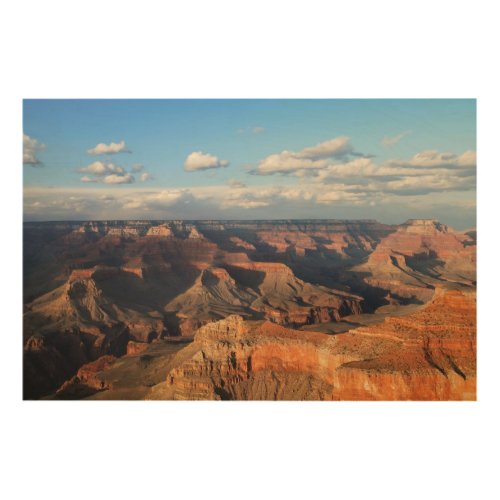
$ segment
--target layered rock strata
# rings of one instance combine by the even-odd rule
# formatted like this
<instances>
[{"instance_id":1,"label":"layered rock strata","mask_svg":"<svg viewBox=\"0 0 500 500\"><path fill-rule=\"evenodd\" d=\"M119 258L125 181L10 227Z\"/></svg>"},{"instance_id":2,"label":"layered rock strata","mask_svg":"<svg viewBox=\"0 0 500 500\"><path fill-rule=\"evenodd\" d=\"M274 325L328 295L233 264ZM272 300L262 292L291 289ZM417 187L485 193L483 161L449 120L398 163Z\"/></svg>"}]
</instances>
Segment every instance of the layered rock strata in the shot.
<instances>
[{"instance_id":1,"label":"layered rock strata","mask_svg":"<svg viewBox=\"0 0 500 500\"><path fill-rule=\"evenodd\" d=\"M249 399L406 400L450 400L475 399L476 375L475 354L476 350L475 295L458 291L439 291L430 304L408 317L388 318L382 324L357 329L345 334L334 336L288 329L268 322L249 322L236 315L198 329L194 343L178 354L178 365L169 372L165 382L154 387L148 397L162 399Z\"/></svg>"}]
</instances>

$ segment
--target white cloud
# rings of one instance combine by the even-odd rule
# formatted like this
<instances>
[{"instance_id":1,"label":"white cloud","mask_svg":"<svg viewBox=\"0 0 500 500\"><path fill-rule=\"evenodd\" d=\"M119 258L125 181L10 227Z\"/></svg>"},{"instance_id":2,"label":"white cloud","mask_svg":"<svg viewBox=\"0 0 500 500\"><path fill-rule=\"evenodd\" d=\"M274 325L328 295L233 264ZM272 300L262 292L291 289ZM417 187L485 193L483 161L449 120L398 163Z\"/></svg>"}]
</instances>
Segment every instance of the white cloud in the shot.
<instances>
[{"instance_id":1,"label":"white cloud","mask_svg":"<svg viewBox=\"0 0 500 500\"><path fill-rule=\"evenodd\" d=\"M304 149L298 152L284 150L280 153L270 155L260 162L254 173L262 175L284 174L295 173L302 173L307 170L319 170L325 168L332 163L332 158L341 158L353 151L348 137L341 136Z\"/></svg>"},{"instance_id":2,"label":"white cloud","mask_svg":"<svg viewBox=\"0 0 500 500\"><path fill-rule=\"evenodd\" d=\"M400 142L403 138L411 133L410 131L406 131L394 136L386 136L381 140L381 144L384 146L389 147L393 146Z\"/></svg>"},{"instance_id":3,"label":"white cloud","mask_svg":"<svg viewBox=\"0 0 500 500\"><path fill-rule=\"evenodd\" d=\"M299 158L296 153L289 151L284 151L280 153L270 155L260 162L255 172L262 175L267 175L292 173L303 170L310 169L323 169L331 163L326 160L315 160L303 158Z\"/></svg>"},{"instance_id":4,"label":"white cloud","mask_svg":"<svg viewBox=\"0 0 500 500\"><path fill-rule=\"evenodd\" d=\"M407 161L401 160L392 160L388 162L389 165L405 167L412 167L435 168L441 167L444 168L456 167L461 168L475 168L477 159L476 156L476 152L469 150L460 155L448 152L442 153L435 150L427 150L416 154L414 157Z\"/></svg>"},{"instance_id":5,"label":"white cloud","mask_svg":"<svg viewBox=\"0 0 500 500\"><path fill-rule=\"evenodd\" d=\"M476 181L474 176L462 177L446 173L442 174L432 174L420 176L408 177L388 182L380 188L386 192L392 192L401 195L421 195L433 192L458 191L466 191L475 189L476 185Z\"/></svg>"},{"instance_id":6,"label":"white cloud","mask_svg":"<svg viewBox=\"0 0 500 500\"><path fill-rule=\"evenodd\" d=\"M89 173L98 176L102 176L110 174L124 174L124 169L116 164L109 162L96 161L89 165L85 167L81 167L78 172L85 173Z\"/></svg>"},{"instance_id":7,"label":"white cloud","mask_svg":"<svg viewBox=\"0 0 500 500\"><path fill-rule=\"evenodd\" d=\"M311 189L299 188L284 188L280 193L281 197L287 200L296 201L305 200L303 201L308 201L312 199L314 194Z\"/></svg>"},{"instance_id":8,"label":"white cloud","mask_svg":"<svg viewBox=\"0 0 500 500\"><path fill-rule=\"evenodd\" d=\"M226 209L229 208L234 208L236 207L245 209L260 208L269 206L271 204L269 201L261 200L228 200L223 203L221 207Z\"/></svg>"},{"instance_id":9,"label":"white cloud","mask_svg":"<svg viewBox=\"0 0 500 500\"><path fill-rule=\"evenodd\" d=\"M232 208L237 208L248 209L269 206L276 202L279 196L280 188L272 187L267 187L257 186L253 187L239 186L241 187L230 189L223 189L219 188L211 193L211 199L218 203L220 208L226 210Z\"/></svg>"},{"instance_id":10,"label":"white cloud","mask_svg":"<svg viewBox=\"0 0 500 500\"><path fill-rule=\"evenodd\" d=\"M140 172L144 169L144 165L136 163L132 167L132 171L135 172Z\"/></svg>"},{"instance_id":11,"label":"white cloud","mask_svg":"<svg viewBox=\"0 0 500 500\"><path fill-rule=\"evenodd\" d=\"M459 191L474 190L476 183L475 174L476 154L472 151L467 151L460 155L449 153L442 153L435 151L425 151L417 154L409 160L390 160L382 164L376 164L370 159L360 158L344 163L333 164L318 172L313 178L314 182L330 185L341 181L349 185L351 190L362 190L383 193L395 193L403 196L424 194L432 192Z\"/></svg>"},{"instance_id":12,"label":"white cloud","mask_svg":"<svg viewBox=\"0 0 500 500\"><path fill-rule=\"evenodd\" d=\"M108 175L103 178L103 182L107 184L129 184L135 182L135 180L134 176L129 173L121 175L122 174L112 174Z\"/></svg>"},{"instance_id":13,"label":"white cloud","mask_svg":"<svg viewBox=\"0 0 500 500\"><path fill-rule=\"evenodd\" d=\"M193 199L194 199L189 189L166 189L159 191L154 191L142 192L138 191L134 193L132 197L126 197L122 206L125 209L144 210L148 212L168 209L180 205L188 203Z\"/></svg>"},{"instance_id":14,"label":"white cloud","mask_svg":"<svg viewBox=\"0 0 500 500\"><path fill-rule=\"evenodd\" d=\"M213 155L201 152L191 152L186 159L184 165L184 170L191 172L192 171L200 171L210 169L225 167L229 165L228 161L219 159L218 157Z\"/></svg>"},{"instance_id":15,"label":"white cloud","mask_svg":"<svg viewBox=\"0 0 500 500\"><path fill-rule=\"evenodd\" d=\"M129 184L135 182L135 178L132 174L128 173L121 167L113 163L109 162L96 161L89 165L78 170L81 173L92 174L92 177L85 175L80 180L86 183L97 183L101 182L107 184Z\"/></svg>"},{"instance_id":16,"label":"white cloud","mask_svg":"<svg viewBox=\"0 0 500 500\"><path fill-rule=\"evenodd\" d=\"M322 158L333 158L331 157L340 158L353 151L349 138L344 136L342 136L318 144L314 146L305 148L295 155L299 158L319 159Z\"/></svg>"},{"instance_id":17,"label":"white cloud","mask_svg":"<svg viewBox=\"0 0 500 500\"><path fill-rule=\"evenodd\" d=\"M96 145L96 146L92 148L87 150L87 153L91 155L115 154L120 153L129 153L131 152L127 147L124 140L120 141L122 142L116 143L111 142L110 144L100 143Z\"/></svg>"},{"instance_id":18,"label":"white cloud","mask_svg":"<svg viewBox=\"0 0 500 500\"><path fill-rule=\"evenodd\" d=\"M37 157L37 152L45 150L45 145L39 142L38 140L31 137L26 134L23 134L23 164L30 165L34 167L42 165L42 163Z\"/></svg>"},{"instance_id":19,"label":"white cloud","mask_svg":"<svg viewBox=\"0 0 500 500\"><path fill-rule=\"evenodd\" d=\"M388 214L396 220L412 217L430 217L445 213L451 217L449 224L453 220L461 224L472 225L475 204L474 177L460 177L452 175L440 174L438 178L433 175L397 179L388 181L383 178L372 178L367 182L360 182L359 178L347 179L337 183L320 183L311 178L298 181L296 185L278 186L252 186L233 189L227 185L217 185L170 189L162 189L139 187L133 184L124 184L119 189L111 184L97 184L76 188L64 188L24 187L25 217L30 220L110 219L170 218L189 219L261 218L270 214L275 218L361 218L369 216L384 221ZM430 205L430 200L440 206L434 210Z\"/></svg>"},{"instance_id":20,"label":"white cloud","mask_svg":"<svg viewBox=\"0 0 500 500\"><path fill-rule=\"evenodd\" d=\"M176 203L191 193L188 189L165 189L157 193L148 195L146 199L150 201L159 203L164 206L170 206Z\"/></svg>"},{"instance_id":21,"label":"white cloud","mask_svg":"<svg viewBox=\"0 0 500 500\"><path fill-rule=\"evenodd\" d=\"M317 180L320 182L324 182L330 179L353 179L357 177L375 175L379 167L370 159L364 158L356 158L348 162L336 164L331 164L317 174Z\"/></svg>"},{"instance_id":22,"label":"white cloud","mask_svg":"<svg viewBox=\"0 0 500 500\"><path fill-rule=\"evenodd\" d=\"M321 193L316 197L316 201L320 204L330 204L338 202L342 202L346 201L355 203L362 201L365 197L364 193L354 193L346 191L330 191Z\"/></svg>"},{"instance_id":23,"label":"white cloud","mask_svg":"<svg viewBox=\"0 0 500 500\"><path fill-rule=\"evenodd\" d=\"M153 176L149 173L147 172L143 172L140 177L141 182L146 182L144 181L152 180L153 178Z\"/></svg>"}]
</instances>

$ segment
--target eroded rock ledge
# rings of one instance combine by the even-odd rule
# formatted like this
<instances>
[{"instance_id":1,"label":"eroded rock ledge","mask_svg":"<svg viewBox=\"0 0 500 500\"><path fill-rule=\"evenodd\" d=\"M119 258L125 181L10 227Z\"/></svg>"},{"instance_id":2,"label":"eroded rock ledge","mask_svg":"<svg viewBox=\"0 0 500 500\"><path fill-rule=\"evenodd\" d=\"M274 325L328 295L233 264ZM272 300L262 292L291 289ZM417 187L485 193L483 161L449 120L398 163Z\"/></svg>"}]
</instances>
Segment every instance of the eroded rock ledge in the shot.
<instances>
[{"instance_id":1,"label":"eroded rock ledge","mask_svg":"<svg viewBox=\"0 0 500 500\"><path fill-rule=\"evenodd\" d=\"M265 321L246 321L239 316L231 316L224 320L199 328L192 345L177 354L177 365L168 374L165 382L154 387L148 397L155 399L215 399L356 400L452 400L475 399L475 347L476 343L475 322L475 294L458 291L438 291L432 301L425 307L410 316L388 318L381 324L357 329L344 334L333 336L290 329Z\"/></svg>"}]
</instances>

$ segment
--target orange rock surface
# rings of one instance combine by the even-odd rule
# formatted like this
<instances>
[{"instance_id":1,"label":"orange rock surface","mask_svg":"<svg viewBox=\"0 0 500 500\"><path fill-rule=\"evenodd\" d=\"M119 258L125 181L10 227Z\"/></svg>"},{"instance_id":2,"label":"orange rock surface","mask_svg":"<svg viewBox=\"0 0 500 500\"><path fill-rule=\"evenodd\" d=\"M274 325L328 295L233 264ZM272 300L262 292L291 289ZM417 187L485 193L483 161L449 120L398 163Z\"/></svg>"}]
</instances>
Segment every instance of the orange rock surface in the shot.
<instances>
[{"instance_id":1,"label":"orange rock surface","mask_svg":"<svg viewBox=\"0 0 500 500\"><path fill-rule=\"evenodd\" d=\"M178 353L178 365L169 372L166 382L153 388L150 397L180 399L300 399L357 400L453 400L476 399L476 341L475 294L459 291L438 291L434 299L425 307L409 316L388 318L381 324L360 328L335 336L289 329L267 322L249 322L236 315L198 329L194 343Z\"/></svg>"},{"instance_id":2,"label":"orange rock surface","mask_svg":"<svg viewBox=\"0 0 500 500\"><path fill-rule=\"evenodd\" d=\"M139 354L147 349L149 345L145 342L141 342L129 341L127 345L127 350L126 355L135 355Z\"/></svg>"}]
</instances>

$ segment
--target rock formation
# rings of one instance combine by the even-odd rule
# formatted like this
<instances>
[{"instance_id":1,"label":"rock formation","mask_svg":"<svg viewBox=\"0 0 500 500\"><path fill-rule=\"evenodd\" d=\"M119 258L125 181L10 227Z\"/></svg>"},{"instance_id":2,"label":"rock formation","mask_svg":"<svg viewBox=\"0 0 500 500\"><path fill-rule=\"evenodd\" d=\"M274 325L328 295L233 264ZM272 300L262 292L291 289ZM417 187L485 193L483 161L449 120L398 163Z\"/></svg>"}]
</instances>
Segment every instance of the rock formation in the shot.
<instances>
[{"instance_id":1,"label":"rock formation","mask_svg":"<svg viewBox=\"0 0 500 500\"><path fill-rule=\"evenodd\" d=\"M147 231L146 236L172 237L174 236L172 231L168 224L161 224L163 225L154 226L150 227Z\"/></svg>"},{"instance_id":2,"label":"rock formation","mask_svg":"<svg viewBox=\"0 0 500 500\"><path fill-rule=\"evenodd\" d=\"M471 237L463 233L458 233L434 220L420 219L412 219L401 225L397 230L381 240L374 251L370 254L366 262L353 268L356 273L369 273L365 280L369 285L388 290L391 294L409 299L413 298L426 302L433 294L433 289L444 282L457 283L474 287L476 263L475 246Z\"/></svg>"},{"instance_id":3,"label":"rock formation","mask_svg":"<svg viewBox=\"0 0 500 500\"><path fill-rule=\"evenodd\" d=\"M232 316L199 329L192 344L179 352L165 382L152 388L149 398L170 399L282 399L297 400L306 399L349 400L426 400L475 399L476 375L475 294L467 292L440 290L427 306L410 316L386 319L383 323L370 327L355 329L348 333L335 336L289 329L267 322L249 322L238 316Z\"/></svg>"},{"instance_id":4,"label":"rock formation","mask_svg":"<svg viewBox=\"0 0 500 500\"><path fill-rule=\"evenodd\" d=\"M277 338L271 350L295 359L295 354L286 354L279 345L299 338L321 343L321 353L333 342L339 347L344 342L349 352L362 348L366 335L361 327L351 349L348 344L349 333L334 338L310 331L322 325L337 324L347 317L355 324L357 315L375 313L385 306L395 311L408 304L424 304L432 299L440 289L466 294L475 291L476 249L475 229L458 232L434 220L415 219L398 226L383 225L371 220L353 221L317 220L245 221L105 221L42 223L25 223L24 228L24 375L25 398L36 398L52 394L66 381L77 375L80 368L105 356L117 357L121 362L108 370L115 370L129 359L148 354L168 339L179 337L188 342L196 333L197 339L192 345L197 346L205 328L234 315L241 317L245 325L253 325L246 337L254 339L256 331L276 332L261 338ZM296 386L293 398L338 398L339 379L321 378L316 372L308 373L307 383L298 376L287 387ZM335 377L344 377L343 387L348 387L347 379L369 371L363 364L335 369ZM238 388L234 392L220 393L219 397L257 397L254 388ZM260 397L272 397L277 384L264 377ZM444 357L432 351L431 357L447 374L449 367ZM277 366L279 354L266 356L252 361ZM390 392L364 391L364 397L391 398ZM403 397L420 397L412 392L412 378L406 391L393 389ZM401 381L399 370L379 377L397 377L388 385ZM368 362L351 353L345 362ZM292 397L287 389L280 389L280 397ZM388 353L396 341L381 345ZM313 347L299 344L305 355ZM333 393L323 385L336 382ZM387 319L388 323L403 320L400 316ZM449 394L457 394L458 388L449 386ZM136 394L146 394L143 386Z\"/></svg>"}]
</instances>

